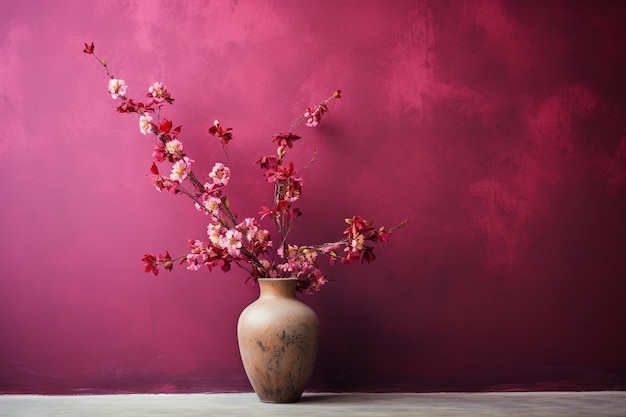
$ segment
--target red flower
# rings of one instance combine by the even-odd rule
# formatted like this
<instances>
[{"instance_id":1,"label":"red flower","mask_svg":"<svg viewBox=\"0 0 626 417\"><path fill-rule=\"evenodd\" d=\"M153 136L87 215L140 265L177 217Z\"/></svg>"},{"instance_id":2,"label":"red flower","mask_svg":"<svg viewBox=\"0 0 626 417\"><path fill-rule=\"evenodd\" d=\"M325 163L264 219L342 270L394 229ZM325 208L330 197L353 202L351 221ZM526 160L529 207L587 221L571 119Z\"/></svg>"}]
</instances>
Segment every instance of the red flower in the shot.
<instances>
[{"instance_id":1,"label":"red flower","mask_svg":"<svg viewBox=\"0 0 626 417\"><path fill-rule=\"evenodd\" d=\"M153 183L158 191L166 190L173 193L177 193L177 188L179 184L177 181L174 181L166 177L161 176L159 173L158 168L154 162L153 162L150 170L152 174L147 174L150 176Z\"/></svg>"},{"instance_id":2,"label":"red flower","mask_svg":"<svg viewBox=\"0 0 626 417\"><path fill-rule=\"evenodd\" d=\"M84 52L88 54L93 54L94 52L94 44L93 42L89 45L86 43L84 43L85 47L83 51Z\"/></svg>"},{"instance_id":3,"label":"red flower","mask_svg":"<svg viewBox=\"0 0 626 417\"><path fill-rule=\"evenodd\" d=\"M340 259L341 263L347 265L352 261L359 259L361 255L361 251L357 249L348 249L346 255Z\"/></svg>"},{"instance_id":4,"label":"red flower","mask_svg":"<svg viewBox=\"0 0 626 417\"><path fill-rule=\"evenodd\" d=\"M269 208L270 207L262 206L260 211L257 213L261 215L261 220L262 220L269 215L271 218L272 216L273 218L272 213L275 212L274 210Z\"/></svg>"},{"instance_id":5,"label":"red flower","mask_svg":"<svg viewBox=\"0 0 626 417\"><path fill-rule=\"evenodd\" d=\"M215 120L214 125L208 129L208 133L218 138L224 147L232 138L232 128L228 128L226 129L222 128L218 121L219 120Z\"/></svg>"},{"instance_id":6,"label":"red flower","mask_svg":"<svg viewBox=\"0 0 626 417\"><path fill-rule=\"evenodd\" d=\"M389 240L391 233L386 231L381 227L377 233L375 235L375 240L380 243L385 243Z\"/></svg>"},{"instance_id":7,"label":"red flower","mask_svg":"<svg viewBox=\"0 0 626 417\"><path fill-rule=\"evenodd\" d=\"M117 108L117 112L120 113L132 113L137 111L137 110L131 98L130 100L124 100Z\"/></svg>"},{"instance_id":8,"label":"red flower","mask_svg":"<svg viewBox=\"0 0 626 417\"><path fill-rule=\"evenodd\" d=\"M117 108L117 113L143 113L155 111L151 103L147 104L147 105L141 102L136 102L132 99L125 99Z\"/></svg>"},{"instance_id":9,"label":"red flower","mask_svg":"<svg viewBox=\"0 0 626 417\"><path fill-rule=\"evenodd\" d=\"M153 146L153 155L152 153L153 159L157 162L162 162L166 160L167 160L167 156L165 147L164 143L160 142L158 144L154 145ZM153 166L151 169L152 173L155 174L155 170L157 171L156 173L158 176L158 169L156 169L156 165L153 164Z\"/></svg>"},{"instance_id":10,"label":"red flower","mask_svg":"<svg viewBox=\"0 0 626 417\"><path fill-rule=\"evenodd\" d=\"M279 213L286 213L288 210L290 206L290 202L286 200L282 200L278 202L278 203L275 210Z\"/></svg>"},{"instance_id":11,"label":"red flower","mask_svg":"<svg viewBox=\"0 0 626 417\"><path fill-rule=\"evenodd\" d=\"M259 163L261 168L267 170L275 170L278 165L278 159L276 156L270 155L269 156L265 156L260 158L257 162L258 163Z\"/></svg>"},{"instance_id":12,"label":"red flower","mask_svg":"<svg viewBox=\"0 0 626 417\"><path fill-rule=\"evenodd\" d=\"M157 263L161 263L164 264L164 268L170 271L173 269L173 262L171 257L168 251L166 251L165 255L159 255L157 259Z\"/></svg>"},{"instance_id":13,"label":"red flower","mask_svg":"<svg viewBox=\"0 0 626 417\"><path fill-rule=\"evenodd\" d=\"M302 137L295 135L290 132L288 133L280 133L273 136L273 142L277 142L277 146L281 147L288 146L286 147L292 148L295 141L301 138Z\"/></svg>"},{"instance_id":14,"label":"red flower","mask_svg":"<svg viewBox=\"0 0 626 417\"><path fill-rule=\"evenodd\" d=\"M350 225L344 232L344 234L355 236L359 234L373 230L373 227L365 220L360 216L355 216L350 219L345 219L345 222Z\"/></svg>"},{"instance_id":15,"label":"red flower","mask_svg":"<svg viewBox=\"0 0 626 417\"><path fill-rule=\"evenodd\" d=\"M161 133L165 134L169 133L172 127L172 121L170 120L165 119L159 124L158 129L159 133Z\"/></svg>"},{"instance_id":16,"label":"red flower","mask_svg":"<svg viewBox=\"0 0 626 417\"><path fill-rule=\"evenodd\" d=\"M291 203L286 200L282 200L278 202L277 206L271 209L265 206L261 206L261 210L257 213L261 215L261 220L269 215L273 219L277 219L281 214L285 214L288 220L294 219L302 215L301 209L297 208L291 208Z\"/></svg>"},{"instance_id":17,"label":"red flower","mask_svg":"<svg viewBox=\"0 0 626 417\"><path fill-rule=\"evenodd\" d=\"M145 273L147 273L151 272L156 276L159 272L157 264L157 258L153 255L149 253L147 253L142 257L142 261L145 265Z\"/></svg>"},{"instance_id":18,"label":"red flower","mask_svg":"<svg viewBox=\"0 0 626 417\"><path fill-rule=\"evenodd\" d=\"M275 170L271 170L267 172L266 177L267 175L268 182L279 180L286 180L295 175L295 168L293 163L291 162L288 167L281 166L277 166Z\"/></svg>"}]
</instances>

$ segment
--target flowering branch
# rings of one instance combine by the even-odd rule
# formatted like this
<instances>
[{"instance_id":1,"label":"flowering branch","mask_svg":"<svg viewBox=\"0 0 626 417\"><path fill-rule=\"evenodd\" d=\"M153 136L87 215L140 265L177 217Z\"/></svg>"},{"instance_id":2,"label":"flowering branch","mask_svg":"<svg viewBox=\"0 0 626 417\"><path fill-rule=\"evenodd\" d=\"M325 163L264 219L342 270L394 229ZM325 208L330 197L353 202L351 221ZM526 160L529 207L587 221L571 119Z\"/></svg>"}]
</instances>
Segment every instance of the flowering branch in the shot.
<instances>
[{"instance_id":1,"label":"flowering branch","mask_svg":"<svg viewBox=\"0 0 626 417\"><path fill-rule=\"evenodd\" d=\"M146 273L159 274L159 266L171 271L175 263L186 264L187 268L194 271L206 266L210 271L217 266L227 273L234 264L248 271L250 278L271 277L298 277L298 290L310 292L318 291L327 281L317 263L317 255L322 254L329 256L331 265L338 259L345 264L358 260L369 263L375 259L372 244L386 242L394 229L404 227L406 221L390 229L372 227L372 222L356 216L346 220L348 227L338 241L320 245L296 246L288 244L287 238L296 220L302 213L294 204L302 195L302 178L298 176L294 163L284 161L287 153L301 137L291 132L300 123L305 121L307 126L315 128L329 111L328 104L342 95L339 89L327 99L309 108L292 122L288 132L274 135L272 140L277 147L275 154L261 157L257 162L264 173L267 182L274 185L274 207L261 207L260 220L269 217L274 223L281 239L272 254L273 244L268 230L264 229L254 217L247 217L241 222L231 209L225 190L231 178L230 170L224 163L216 162L204 183L192 169L194 162L185 152L179 137L182 126L173 127L172 120L161 119L161 109L167 104L173 104L174 100L165 85L157 81L148 88L145 102L127 97L127 86L124 80L115 78L110 72L105 60L97 57L94 52L94 44L85 44L84 52L93 56L104 67L108 77L108 91L113 99L121 101L116 110L120 113L137 114L141 134L156 136L157 142L153 147L153 160L149 174L156 190L185 195L193 201L195 206L209 217L207 231L208 243L190 238L188 254L172 258L168 251L157 256L147 252L142 259ZM219 140L227 159L227 146L233 139L233 127L224 128L216 119L206 132ZM160 174L159 165L171 163L170 176ZM302 169L313 163L317 153L316 149L313 157ZM184 187L185 182L191 183L191 187Z\"/></svg>"}]
</instances>

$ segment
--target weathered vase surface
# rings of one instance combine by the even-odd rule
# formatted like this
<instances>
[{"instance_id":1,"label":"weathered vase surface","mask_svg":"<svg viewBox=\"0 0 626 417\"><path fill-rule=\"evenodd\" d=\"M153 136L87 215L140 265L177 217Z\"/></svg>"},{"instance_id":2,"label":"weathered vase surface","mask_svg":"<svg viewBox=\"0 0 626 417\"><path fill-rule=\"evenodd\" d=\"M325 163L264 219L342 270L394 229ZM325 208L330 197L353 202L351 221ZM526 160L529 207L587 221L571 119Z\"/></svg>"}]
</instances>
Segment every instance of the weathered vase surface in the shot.
<instances>
[{"instance_id":1,"label":"weathered vase surface","mask_svg":"<svg viewBox=\"0 0 626 417\"><path fill-rule=\"evenodd\" d=\"M295 297L297 279L283 279L259 278L260 294L258 299L243 310L239 318L237 331L240 351L244 368L254 390L263 402L298 402L312 373L317 354L319 339L319 321L315 312Z\"/></svg>"}]
</instances>

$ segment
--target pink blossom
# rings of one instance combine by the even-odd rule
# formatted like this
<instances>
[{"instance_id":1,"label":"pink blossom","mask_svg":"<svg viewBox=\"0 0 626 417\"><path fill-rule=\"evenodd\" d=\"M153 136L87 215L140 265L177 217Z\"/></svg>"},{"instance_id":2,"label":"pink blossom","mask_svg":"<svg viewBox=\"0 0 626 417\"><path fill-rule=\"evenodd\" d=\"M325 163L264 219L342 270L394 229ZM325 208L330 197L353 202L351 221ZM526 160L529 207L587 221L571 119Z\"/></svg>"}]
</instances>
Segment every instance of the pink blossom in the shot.
<instances>
[{"instance_id":1,"label":"pink blossom","mask_svg":"<svg viewBox=\"0 0 626 417\"><path fill-rule=\"evenodd\" d=\"M193 271L199 271L204 262L204 260L201 255L188 254L186 257L187 265L186 269Z\"/></svg>"},{"instance_id":2,"label":"pink blossom","mask_svg":"<svg viewBox=\"0 0 626 417\"><path fill-rule=\"evenodd\" d=\"M258 224L254 218L247 218L242 222L237 225L237 229L241 231L246 233L246 237L248 241L253 241L256 234L259 230Z\"/></svg>"},{"instance_id":3,"label":"pink blossom","mask_svg":"<svg viewBox=\"0 0 626 417\"><path fill-rule=\"evenodd\" d=\"M326 284L328 281L319 269L315 268L310 272L306 278L309 285L309 287L304 290L310 293L319 292L322 286Z\"/></svg>"},{"instance_id":4,"label":"pink blossom","mask_svg":"<svg viewBox=\"0 0 626 417\"><path fill-rule=\"evenodd\" d=\"M159 82L155 82L150 88L149 86L149 92L148 97L152 97L156 103L161 103L171 97L167 89L163 84Z\"/></svg>"},{"instance_id":5,"label":"pink blossom","mask_svg":"<svg viewBox=\"0 0 626 417\"><path fill-rule=\"evenodd\" d=\"M242 246L241 238L242 240L242 233L233 229L229 229L224 235L220 236L219 246L224 249L226 249L231 256L237 257L241 255L240 249Z\"/></svg>"},{"instance_id":6,"label":"pink blossom","mask_svg":"<svg viewBox=\"0 0 626 417\"><path fill-rule=\"evenodd\" d=\"M276 269L281 272L288 275L294 275L292 274L293 270L292 265L288 262L282 264L276 265Z\"/></svg>"},{"instance_id":7,"label":"pink blossom","mask_svg":"<svg viewBox=\"0 0 626 417\"><path fill-rule=\"evenodd\" d=\"M325 101L316 107L311 107L306 110L304 117L308 119L305 124L310 127L316 127L321 119L322 115L328 112L328 107ZM338 90L334 93L333 97L338 98L340 97L340 90Z\"/></svg>"},{"instance_id":8,"label":"pink blossom","mask_svg":"<svg viewBox=\"0 0 626 417\"><path fill-rule=\"evenodd\" d=\"M208 259L203 242L199 240L189 240L190 246L190 253L186 257L187 265L187 269L196 271L200 269L205 263Z\"/></svg>"},{"instance_id":9,"label":"pink blossom","mask_svg":"<svg viewBox=\"0 0 626 417\"><path fill-rule=\"evenodd\" d=\"M221 191L220 193L222 186L218 184L206 182L203 187L206 194L209 195L216 196L220 197Z\"/></svg>"},{"instance_id":10,"label":"pink blossom","mask_svg":"<svg viewBox=\"0 0 626 417\"><path fill-rule=\"evenodd\" d=\"M124 80L118 79L109 79L108 85L108 89L113 99L117 99L119 97L125 97L127 87Z\"/></svg>"},{"instance_id":11,"label":"pink blossom","mask_svg":"<svg viewBox=\"0 0 626 417\"><path fill-rule=\"evenodd\" d=\"M212 216L217 217L219 216L220 205L222 201L218 198L210 196L204 203L203 205L207 212L211 214Z\"/></svg>"},{"instance_id":12,"label":"pink blossom","mask_svg":"<svg viewBox=\"0 0 626 417\"><path fill-rule=\"evenodd\" d=\"M270 234L268 230L264 229L259 229L255 234L252 239L254 242L256 248L261 252L266 251L268 247L272 247L272 242L270 239Z\"/></svg>"},{"instance_id":13,"label":"pink blossom","mask_svg":"<svg viewBox=\"0 0 626 417\"><path fill-rule=\"evenodd\" d=\"M202 241L195 239L197 240L191 240L190 238L189 242L191 253L197 254L202 252L204 249L204 245Z\"/></svg>"},{"instance_id":14,"label":"pink blossom","mask_svg":"<svg viewBox=\"0 0 626 417\"><path fill-rule=\"evenodd\" d=\"M268 230L262 229L259 226L258 222L253 218L246 218L245 220L237 225L237 229L245 235L248 242L248 249L255 254L265 253L272 244L270 238L270 234Z\"/></svg>"},{"instance_id":15,"label":"pink blossom","mask_svg":"<svg viewBox=\"0 0 626 417\"><path fill-rule=\"evenodd\" d=\"M321 115L317 108L313 107L307 109L304 115L304 117L308 119L307 120L305 124L309 127L316 127L321 119Z\"/></svg>"},{"instance_id":16,"label":"pink blossom","mask_svg":"<svg viewBox=\"0 0 626 417\"><path fill-rule=\"evenodd\" d=\"M174 139L169 141L163 146L165 146L165 150L171 155L176 157L182 155L183 145L178 139Z\"/></svg>"},{"instance_id":17,"label":"pink blossom","mask_svg":"<svg viewBox=\"0 0 626 417\"><path fill-rule=\"evenodd\" d=\"M185 180L191 170L191 162L195 162L189 158L185 156L174 164L171 171L170 178L172 181L176 181L181 182Z\"/></svg>"},{"instance_id":18,"label":"pink blossom","mask_svg":"<svg viewBox=\"0 0 626 417\"><path fill-rule=\"evenodd\" d=\"M214 245L219 245L220 239L222 234L222 230L223 228L221 224L217 222L213 222L208 224L207 229L207 234L211 243Z\"/></svg>"},{"instance_id":19,"label":"pink blossom","mask_svg":"<svg viewBox=\"0 0 626 417\"><path fill-rule=\"evenodd\" d=\"M212 179L214 184L224 186L228 184L230 180L230 169L222 163L216 163L211 171L208 176Z\"/></svg>"},{"instance_id":20,"label":"pink blossom","mask_svg":"<svg viewBox=\"0 0 626 417\"><path fill-rule=\"evenodd\" d=\"M306 248L302 250L302 254L304 258L308 264L315 264L315 262L317 258L318 253L317 251Z\"/></svg>"},{"instance_id":21,"label":"pink blossom","mask_svg":"<svg viewBox=\"0 0 626 417\"><path fill-rule=\"evenodd\" d=\"M139 117L139 126L141 133L145 135L151 132L152 128L152 123L151 123L153 119L149 114L145 113Z\"/></svg>"}]
</instances>

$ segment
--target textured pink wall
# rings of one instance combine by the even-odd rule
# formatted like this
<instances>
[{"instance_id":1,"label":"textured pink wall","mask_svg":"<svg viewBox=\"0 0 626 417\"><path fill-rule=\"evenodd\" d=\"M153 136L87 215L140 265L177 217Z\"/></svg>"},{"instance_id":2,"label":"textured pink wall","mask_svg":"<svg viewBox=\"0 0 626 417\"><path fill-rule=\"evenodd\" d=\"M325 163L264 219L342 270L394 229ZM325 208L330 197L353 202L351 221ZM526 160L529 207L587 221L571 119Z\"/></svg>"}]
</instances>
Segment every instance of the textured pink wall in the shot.
<instances>
[{"instance_id":1,"label":"textured pink wall","mask_svg":"<svg viewBox=\"0 0 626 417\"><path fill-rule=\"evenodd\" d=\"M310 388L344 390L624 389L626 385L626 276L624 265L626 223L626 7L622 2L394 1L323 1L309 4L287 1L64 1L4 0L0 6L0 196L0 392L146 392L249 390L238 355L234 327L240 310L256 297L256 288L242 284L246 275L184 271L146 276L139 261L145 251L184 251L187 238L204 236L205 220L185 199L155 192L145 175L150 165L152 141L138 132L135 118L117 115L106 91L106 76L92 59L81 52L85 41L95 41L97 50L137 96L156 79L166 83L176 100L167 115L183 128L182 139L190 152L208 164L222 157L221 150L205 131L215 117L235 128L236 137L230 148L234 204L243 216L270 202L270 193L252 162L272 150L270 135L284 130L302 109L341 87L345 94L319 129L298 128L304 139L295 155L303 161L318 147L319 162L306 171L301 221L293 237L304 244L330 240L343 226L343 218L358 213L389 225L408 217L410 225L377 250L378 260L369 266L336 267L326 270L335 280L318 295L303 298L321 316L323 344Z\"/></svg>"}]
</instances>

